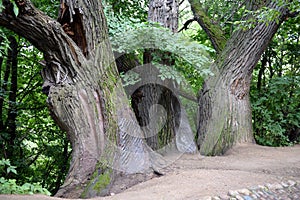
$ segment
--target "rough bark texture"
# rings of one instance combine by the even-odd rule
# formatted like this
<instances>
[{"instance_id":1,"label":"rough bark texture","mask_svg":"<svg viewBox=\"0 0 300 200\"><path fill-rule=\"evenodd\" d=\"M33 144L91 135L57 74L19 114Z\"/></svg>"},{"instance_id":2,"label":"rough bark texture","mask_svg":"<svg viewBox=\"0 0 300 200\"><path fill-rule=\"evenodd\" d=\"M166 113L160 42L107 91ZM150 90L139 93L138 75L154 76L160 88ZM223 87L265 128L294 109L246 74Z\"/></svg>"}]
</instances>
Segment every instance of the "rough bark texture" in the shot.
<instances>
[{"instance_id":1,"label":"rough bark texture","mask_svg":"<svg viewBox=\"0 0 300 200\"><path fill-rule=\"evenodd\" d=\"M198 0L189 0L194 16L196 20L208 36L213 46L217 53L219 53L224 49L226 42L226 38L220 26L220 25L213 23L213 22L207 15L202 7L202 3Z\"/></svg>"},{"instance_id":2,"label":"rough bark texture","mask_svg":"<svg viewBox=\"0 0 300 200\"><path fill-rule=\"evenodd\" d=\"M265 49L280 25L272 21L268 26L263 23L259 23L254 28L245 31L239 30L234 33L229 40L225 48L219 56L216 62L212 68L215 76L208 79L205 83L199 95L199 106L200 104L198 119L198 144L200 148L200 153L207 155L218 155L222 154L229 148L236 143L249 142L253 141L251 109L250 106L249 96L250 84L253 70ZM276 9L276 5L272 3L268 5ZM283 13L283 9L279 10Z\"/></svg>"},{"instance_id":3,"label":"rough bark texture","mask_svg":"<svg viewBox=\"0 0 300 200\"><path fill-rule=\"evenodd\" d=\"M178 28L178 4L177 0L150 0L149 4L148 19L150 21L160 23L162 27L169 28L173 33L177 32Z\"/></svg>"},{"instance_id":4,"label":"rough bark texture","mask_svg":"<svg viewBox=\"0 0 300 200\"><path fill-rule=\"evenodd\" d=\"M144 172L156 167L152 160L158 158L143 142L143 132L138 127L133 113L129 107L128 101L118 77L114 59L108 38L106 22L100 1L90 1L80 0L76 1L62 0L58 21L52 19L33 7L29 0L15 1L20 13L15 17L10 1L2 2L5 8L0 15L0 25L8 28L27 39L40 50L44 53L45 65L42 74L45 81L44 86L48 96L47 102L53 117L60 127L65 130L72 145L72 158L69 171L63 186L62 185L56 196L73 198L103 195L109 193L109 189L120 171L126 174L131 173Z\"/></svg>"},{"instance_id":5,"label":"rough bark texture","mask_svg":"<svg viewBox=\"0 0 300 200\"><path fill-rule=\"evenodd\" d=\"M133 107L135 107L137 117L138 117L140 125L144 128L146 136L147 143L152 149L157 150L169 144L170 145L175 136L175 132L178 127L178 121L176 126L176 116L180 115L180 109L175 109L176 106L171 103L176 97L171 93L175 91L171 80L160 81L158 76L160 71L157 68L150 65L146 72L141 71L146 75L151 76L152 82L137 89L134 95L139 93L141 98L134 98L134 102ZM159 23L164 27L170 29L173 33L177 32L178 26L178 4L176 0L169 1L163 0L152 0L149 2L148 21ZM154 54L161 57L161 64L166 65L172 65L172 60L163 58L163 53L153 50L147 50L144 55L144 64L152 63L153 55ZM148 78L144 76L143 79L146 83ZM151 108L152 115L150 112Z\"/></svg>"},{"instance_id":6,"label":"rough bark texture","mask_svg":"<svg viewBox=\"0 0 300 200\"><path fill-rule=\"evenodd\" d=\"M192 153L196 151L196 147L193 141L193 134L189 125L184 109L181 105L178 96L176 85L173 80L166 80L162 81L159 77L160 72L155 66L150 65L142 69L135 70L141 76L141 82L137 84L142 86L134 89L137 89L132 93L130 93L132 98L132 105L140 125L144 131L147 143L153 150L160 150L176 146L179 151ZM155 22L160 23L162 27L169 28L174 33L176 33L178 28L178 2L175 0L171 1L163 0L151 0L149 3L148 20L151 22ZM162 65L170 66L174 65L174 60L170 59L171 53L163 52L156 50L146 50L143 57L144 61L144 65L151 63L154 55L160 57Z\"/></svg>"}]
</instances>

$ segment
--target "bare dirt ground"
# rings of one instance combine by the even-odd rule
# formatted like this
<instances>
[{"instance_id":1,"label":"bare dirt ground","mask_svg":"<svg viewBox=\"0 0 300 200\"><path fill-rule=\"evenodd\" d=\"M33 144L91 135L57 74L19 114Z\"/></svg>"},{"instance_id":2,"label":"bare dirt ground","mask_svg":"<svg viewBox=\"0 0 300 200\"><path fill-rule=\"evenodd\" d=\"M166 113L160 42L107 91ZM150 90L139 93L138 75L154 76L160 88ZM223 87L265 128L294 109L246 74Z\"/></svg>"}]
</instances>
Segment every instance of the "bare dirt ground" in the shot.
<instances>
[{"instance_id":1,"label":"bare dirt ground","mask_svg":"<svg viewBox=\"0 0 300 200\"><path fill-rule=\"evenodd\" d=\"M280 183L289 180L300 181L300 145L296 145L292 147L266 147L250 144L245 144L234 147L223 156L213 157L205 157L198 154L192 155L179 155L174 153L167 156L168 159L176 161L166 169L166 175L141 183L130 188L121 193L111 196L94 198L94 200L117 200L122 199L126 200L145 199L202 199L208 196L213 196L225 194L230 190L236 190L253 186L262 185L269 183ZM23 200L27 199L40 200L60 200L62 199L40 195L0 195L0 200Z\"/></svg>"}]
</instances>

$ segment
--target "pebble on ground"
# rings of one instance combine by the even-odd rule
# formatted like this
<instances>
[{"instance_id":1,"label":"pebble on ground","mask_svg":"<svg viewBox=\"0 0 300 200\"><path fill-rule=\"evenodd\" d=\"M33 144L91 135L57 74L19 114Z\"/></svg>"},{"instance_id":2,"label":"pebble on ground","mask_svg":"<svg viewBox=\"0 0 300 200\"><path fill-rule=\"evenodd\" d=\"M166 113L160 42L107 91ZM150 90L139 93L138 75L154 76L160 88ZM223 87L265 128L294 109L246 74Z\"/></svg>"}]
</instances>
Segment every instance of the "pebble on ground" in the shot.
<instances>
[{"instance_id":1,"label":"pebble on ground","mask_svg":"<svg viewBox=\"0 0 300 200\"><path fill-rule=\"evenodd\" d=\"M238 190L232 190L228 191L227 195L223 195L211 197L206 197L202 199L205 200L300 200L300 181L289 180L284 182L278 183L261 185Z\"/></svg>"}]
</instances>

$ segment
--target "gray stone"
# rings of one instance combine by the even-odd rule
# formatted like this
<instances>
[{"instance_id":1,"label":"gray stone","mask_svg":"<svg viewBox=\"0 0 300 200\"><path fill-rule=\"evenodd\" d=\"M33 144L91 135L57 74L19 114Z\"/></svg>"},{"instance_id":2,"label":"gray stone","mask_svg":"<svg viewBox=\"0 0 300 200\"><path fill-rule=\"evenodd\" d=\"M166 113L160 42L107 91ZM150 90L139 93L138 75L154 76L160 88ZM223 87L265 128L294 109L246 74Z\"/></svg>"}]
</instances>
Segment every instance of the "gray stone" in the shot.
<instances>
[{"instance_id":1,"label":"gray stone","mask_svg":"<svg viewBox=\"0 0 300 200\"><path fill-rule=\"evenodd\" d=\"M201 198L203 200L213 200L213 198L209 196Z\"/></svg>"},{"instance_id":2,"label":"gray stone","mask_svg":"<svg viewBox=\"0 0 300 200\"><path fill-rule=\"evenodd\" d=\"M268 189L272 190L276 190L284 188L283 187L281 184L277 183L273 184L269 184L265 185L269 188Z\"/></svg>"},{"instance_id":3,"label":"gray stone","mask_svg":"<svg viewBox=\"0 0 300 200\"><path fill-rule=\"evenodd\" d=\"M258 188L261 189L266 189L266 186L262 185L258 185Z\"/></svg>"},{"instance_id":4,"label":"gray stone","mask_svg":"<svg viewBox=\"0 0 300 200\"><path fill-rule=\"evenodd\" d=\"M241 189L237 191L241 194L243 194L249 196L251 194L250 190L246 189Z\"/></svg>"},{"instance_id":5,"label":"gray stone","mask_svg":"<svg viewBox=\"0 0 300 200\"><path fill-rule=\"evenodd\" d=\"M234 196L239 195L238 191L230 190L228 192L229 197L230 196L236 197Z\"/></svg>"},{"instance_id":6,"label":"gray stone","mask_svg":"<svg viewBox=\"0 0 300 200\"><path fill-rule=\"evenodd\" d=\"M238 200L244 200L242 196L238 195L237 195L234 197Z\"/></svg>"},{"instance_id":7,"label":"gray stone","mask_svg":"<svg viewBox=\"0 0 300 200\"><path fill-rule=\"evenodd\" d=\"M288 182L289 186L293 186L296 185L296 182L292 180L288 180Z\"/></svg>"},{"instance_id":8,"label":"gray stone","mask_svg":"<svg viewBox=\"0 0 300 200\"><path fill-rule=\"evenodd\" d=\"M218 197L222 200L227 200L231 198L227 195L221 195Z\"/></svg>"},{"instance_id":9,"label":"gray stone","mask_svg":"<svg viewBox=\"0 0 300 200\"><path fill-rule=\"evenodd\" d=\"M255 195L257 199L258 198L260 197L260 193L259 195L256 190L252 190L253 195Z\"/></svg>"},{"instance_id":10,"label":"gray stone","mask_svg":"<svg viewBox=\"0 0 300 200\"><path fill-rule=\"evenodd\" d=\"M248 187L249 190L257 190L261 188L257 186L251 186L253 187Z\"/></svg>"},{"instance_id":11,"label":"gray stone","mask_svg":"<svg viewBox=\"0 0 300 200\"><path fill-rule=\"evenodd\" d=\"M243 196L243 199L246 200L252 200L254 199L250 196Z\"/></svg>"},{"instance_id":12,"label":"gray stone","mask_svg":"<svg viewBox=\"0 0 300 200\"><path fill-rule=\"evenodd\" d=\"M289 187L289 184L285 182L281 182L281 184L284 188Z\"/></svg>"}]
</instances>

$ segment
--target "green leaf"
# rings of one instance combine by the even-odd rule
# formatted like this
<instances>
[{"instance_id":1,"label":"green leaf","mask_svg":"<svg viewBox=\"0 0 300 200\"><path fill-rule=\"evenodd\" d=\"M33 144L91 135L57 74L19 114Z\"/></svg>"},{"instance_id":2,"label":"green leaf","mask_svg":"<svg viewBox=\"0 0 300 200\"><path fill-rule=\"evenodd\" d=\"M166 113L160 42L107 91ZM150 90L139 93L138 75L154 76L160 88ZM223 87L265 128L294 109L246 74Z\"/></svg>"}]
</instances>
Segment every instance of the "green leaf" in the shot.
<instances>
[{"instance_id":1,"label":"green leaf","mask_svg":"<svg viewBox=\"0 0 300 200\"><path fill-rule=\"evenodd\" d=\"M11 173L17 174L16 167L14 166L9 166L7 169L7 173L13 172Z\"/></svg>"},{"instance_id":2,"label":"green leaf","mask_svg":"<svg viewBox=\"0 0 300 200\"><path fill-rule=\"evenodd\" d=\"M9 159L4 159L3 157L1 161L0 159L0 165L5 166L5 165L10 166L10 162Z\"/></svg>"},{"instance_id":3,"label":"green leaf","mask_svg":"<svg viewBox=\"0 0 300 200\"><path fill-rule=\"evenodd\" d=\"M18 16L19 12L19 9L14 1L12 1L13 7L13 9L15 16Z\"/></svg>"},{"instance_id":4,"label":"green leaf","mask_svg":"<svg viewBox=\"0 0 300 200\"><path fill-rule=\"evenodd\" d=\"M0 1L0 11L1 13L4 7L2 1Z\"/></svg>"}]
</instances>

